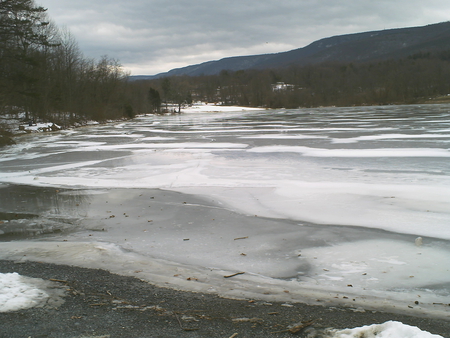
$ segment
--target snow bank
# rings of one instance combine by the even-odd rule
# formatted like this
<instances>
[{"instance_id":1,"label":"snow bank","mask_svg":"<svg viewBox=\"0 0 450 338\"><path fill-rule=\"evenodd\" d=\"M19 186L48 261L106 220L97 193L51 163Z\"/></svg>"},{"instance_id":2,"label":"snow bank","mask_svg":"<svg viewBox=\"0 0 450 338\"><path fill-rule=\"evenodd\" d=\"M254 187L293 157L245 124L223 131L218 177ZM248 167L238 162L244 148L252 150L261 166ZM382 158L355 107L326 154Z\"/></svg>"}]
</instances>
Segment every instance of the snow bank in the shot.
<instances>
[{"instance_id":1,"label":"snow bank","mask_svg":"<svg viewBox=\"0 0 450 338\"><path fill-rule=\"evenodd\" d=\"M52 122L48 123L37 123L20 125L18 130L29 132L44 132L61 130L61 127Z\"/></svg>"},{"instance_id":2,"label":"snow bank","mask_svg":"<svg viewBox=\"0 0 450 338\"><path fill-rule=\"evenodd\" d=\"M231 112L242 111L259 110L263 110L263 108L242 107L236 106L225 106L200 102L197 102L192 105L184 108L182 110L183 113L196 113L203 112L201 113L222 112Z\"/></svg>"}]
</instances>

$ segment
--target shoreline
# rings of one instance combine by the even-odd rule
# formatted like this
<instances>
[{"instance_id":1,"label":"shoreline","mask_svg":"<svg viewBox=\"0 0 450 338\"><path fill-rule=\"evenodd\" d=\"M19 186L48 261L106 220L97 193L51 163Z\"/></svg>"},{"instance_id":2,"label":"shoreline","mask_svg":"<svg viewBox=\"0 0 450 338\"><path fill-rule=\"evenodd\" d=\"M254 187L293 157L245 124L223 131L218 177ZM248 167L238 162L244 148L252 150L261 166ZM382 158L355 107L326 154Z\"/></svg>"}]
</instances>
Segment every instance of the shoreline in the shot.
<instances>
[{"instance_id":1,"label":"shoreline","mask_svg":"<svg viewBox=\"0 0 450 338\"><path fill-rule=\"evenodd\" d=\"M280 221L262 217L249 217L218 206L215 202L196 195L187 194L161 189L99 189L99 194L81 190L78 194L73 188L64 189L24 186L18 191L16 185L11 185L10 190L15 191L21 199L41 194L39 208L43 208L42 201L50 201L47 208L51 208L53 200L57 200L59 205L82 210L90 220L85 224L78 224L85 229L76 236L63 227L53 229L54 235L26 239L23 234L18 237L8 237L13 241L3 242L0 252L0 258L28 264L32 261L51 264L71 265L89 269L104 269L118 275L134 277L157 286L190 292L202 292L237 299L257 299L269 302L276 301L294 304L301 302L305 304L342 307L355 311L379 311L426 318L450 320L450 313L447 305L434 303L443 301L425 299L424 289L419 299L413 290L405 294L379 290L363 291L363 285L350 280L344 283L342 288L328 287L310 282L315 278L308 278L309 283L287 279L292 268L300 268L296 259L293 267L280 270L277 275L273 264L261 271L253 265L258 264L257 255L248 250L259 241L251 236L242 238L245 242L235 240L249 233L249 228L258 223L259 229L270 229ZM181 259L186 252L203 256L201 248L206 242L204 227L209 223L208 219L227 220L227 224L240 224L239 228L216 234L208 239L222 244L213 248L221 255L232 256L236 259L222 261L216 266L213 261L193 260L188 264ZM190 221L198 227L189 226L188 232L154 232L152 240L158 243L144 249L139 247L129 250L129 241L123 239L122 231L116 232L125 224L139 234L147 233L148 224L158 224L160 230L181 219ZM353 235L359 238L364 233L366 238L393 238L392 234L381 231L361 230L343 227L348 236ZM149 200L152 206L152 220L142 222L141 213L149 207ZM303 223L302 229L309 235L313 229L321 230L322 226ZM5 207L17 200L8 190L3 192L10 198L0 201ZM284 225L287 234L293 229L289 222ZM31 207L26 211L33 215L37 211ZM237 272L242 272L232 278L223 278ZM294 241L306 250L308 245ZM275 278L267 277L267 273L275 273ZM132 205L124 201L133 201ZM245 256L238 254L245 251ZM68 211L58 210L64 214Z\"/></svg>"},{"instance_id":2,"label":"shoreline","mask_svg":"<svg viewBox=\"0 0 450 338\"><path fill-rule=\"evenodd\" d=\"M446 320L450 320L449 309L444 300L436 297L430 298L425 290L396 292L389 287L366 290L364 282L349 278L337 285L320 284L316 281L307 264L294 259L281 269L264 259L260 267L260 253L250 251L261 242L250 230L257 225L260 232L279 226L287 233L299 232L293 244L302 249L301 257L308 257L307 248L312 245L307 238L302 243L301 238L320 236L323 226L304 222L300 228L294 223L260 216L256 217L235 212L213 200L197 195L159 189L127 188L99 188L87 190L70 188L41 187L24 185L12 185L2 191L4 198L0 198L0 204L7 209L11 209L24 198L31 201L26 213L36 215L44 211L53 213L53 201L57 201L58 213L86 219L84 223L75 223L81 228L72 233L72 217L61 223L59 227L43 216L41 223L48 224L49 234L36 237L29 230L26 222L7 238L12 241L3 242L0 251L0 259L19 261L30 261L70 265L91 269L104 269L113 273L137 278L161 287L169 287L175 290L203 292L236 299L256 299L281 302L343 307L355 310L395 312L401 314ZM340 236L364 239L406 239L406 243L414 248L414 236L394 234L380 230L361 229L350 227L339 227ZM205 231L213 218L218 226L213 234ZM302 271L307 278L302 280L289 278L297 271ZM224 259L205 259L213 252ZM221 224L239 224L239 227L225 229ZM184 228L173 226L182 220L187 224ZM187 261L183 258L187 252L194 257ZM232 278L223 278L237 272L244 272ZM281 238L281 245L290 246L289 242ZM33 204L36 196L41 196L38 205ZM207 242L216 243L205 250ZM377 276L371 271L367 271L369 276ZM308 253L312 260L316 253ZM146 239L153 242L147 246ZM319 269L329 267L321 264ZM153 229L151 238L148 231Z\"/></svg>"},{"instance_id":3,"label":"shoreline","mask_svg":"<svg viewBox=\"0 0 450 338\"><path fill-rule=\"evenodd\" d=\"M310 322L297 336L302 337L321 337L327 328L342 329L382 323L389 321L398 321L444 337L450 330L450 321L375 311L358 312L347 308L297 303L269 302L258 300L235 300L198 292L180 291L159 287L133 277L117 275L104 270L35 262L17 262L6 260L0 260L0 273L16 272L24 276L50 280L64 287L66 291L63 304L57 307L47 306L4 313L0 313L2 320L0 335L8 338L23 337L130 337L232 337L288 337L293 335L288 330L291 325Z\"/></svg>"}]
</instances>

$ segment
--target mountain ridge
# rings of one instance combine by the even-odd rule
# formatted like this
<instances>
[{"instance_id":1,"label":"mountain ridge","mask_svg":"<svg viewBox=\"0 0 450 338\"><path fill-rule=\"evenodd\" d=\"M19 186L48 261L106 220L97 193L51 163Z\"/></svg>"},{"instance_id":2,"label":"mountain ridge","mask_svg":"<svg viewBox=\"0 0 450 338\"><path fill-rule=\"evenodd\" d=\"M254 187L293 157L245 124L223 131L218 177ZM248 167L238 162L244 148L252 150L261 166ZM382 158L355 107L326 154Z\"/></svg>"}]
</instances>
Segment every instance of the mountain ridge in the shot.
<instances>
[{"instance_id":1,"label":"mountain ridge","mask_svg":"<svg viewBox=\"0 0 450 338\"><path fill-rule=\"evenodd\" d=\"M423 26L372 31L333 36L320 39L313 42L307 46L288 51L275 53L244 56L235 56L174 69L151 76L130 76L132 80L152 79L164 77L185 75L189 76L216 75L225 70L230 71L253 69L262 69L279 68L291 66L303 66L327 62L343 63L381 61L388 59L396 59L423 52L450 50L450 21Z\"/></svg>"}]
</instances>

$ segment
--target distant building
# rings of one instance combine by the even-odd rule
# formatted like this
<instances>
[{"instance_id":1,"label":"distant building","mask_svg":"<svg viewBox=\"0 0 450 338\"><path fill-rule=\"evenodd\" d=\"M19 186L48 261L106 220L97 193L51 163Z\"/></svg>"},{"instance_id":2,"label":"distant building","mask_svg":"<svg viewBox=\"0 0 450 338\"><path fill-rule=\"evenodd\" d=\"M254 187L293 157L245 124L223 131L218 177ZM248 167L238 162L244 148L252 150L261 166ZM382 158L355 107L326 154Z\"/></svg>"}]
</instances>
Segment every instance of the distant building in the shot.
<instances>
[{"instance_id":1,"label":"distant building","mask_svg":"<svg viewBox=\"0 0 450 338\"><path fill-rule=\"evenodd\" d=\"M294 90L295 86L291 84L287 84L283 82L278 82L276 83L271 85L272 87L272 91L289 91Z\"/></svg>"}]
</instances>

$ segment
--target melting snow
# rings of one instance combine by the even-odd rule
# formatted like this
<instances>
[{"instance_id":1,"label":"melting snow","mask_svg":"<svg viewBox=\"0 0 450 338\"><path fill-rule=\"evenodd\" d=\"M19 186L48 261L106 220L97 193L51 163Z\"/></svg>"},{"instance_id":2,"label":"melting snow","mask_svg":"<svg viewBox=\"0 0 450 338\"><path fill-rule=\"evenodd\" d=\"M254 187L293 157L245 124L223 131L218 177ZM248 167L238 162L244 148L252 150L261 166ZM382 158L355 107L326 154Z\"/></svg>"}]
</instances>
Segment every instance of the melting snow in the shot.
<instances>
[{"instance_id":1,"label":"melting snow","mask_svg":"<svg viewBox=\"0 0 450 338\"><path fill-rule=\"evenodd\" d=\"M443 338L442 336L433 334L423 331L416 327L412 326L406 325L402 323L394 321L389 321L382 324L376 324L352 329L348 329L336 331L330 334L329 338L356 338L360 337L369 338Z\"/></svg>"}]
</instances>

